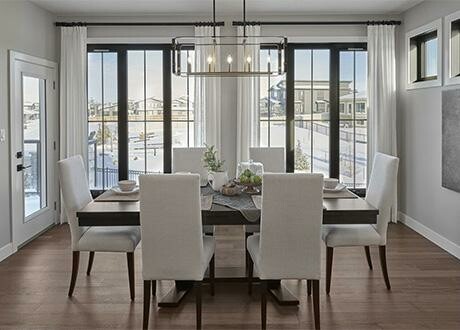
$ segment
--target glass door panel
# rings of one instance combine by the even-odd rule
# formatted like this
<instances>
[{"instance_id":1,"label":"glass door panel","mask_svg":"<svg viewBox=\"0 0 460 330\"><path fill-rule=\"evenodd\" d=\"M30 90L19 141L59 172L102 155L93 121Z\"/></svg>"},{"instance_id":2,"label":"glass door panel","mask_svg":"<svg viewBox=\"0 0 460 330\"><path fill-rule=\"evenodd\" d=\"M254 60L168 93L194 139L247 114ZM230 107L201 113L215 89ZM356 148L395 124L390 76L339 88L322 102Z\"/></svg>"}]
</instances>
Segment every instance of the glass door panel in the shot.
<instances>
[{"instance_id":1,"label":"glass door panel","mask_svg":"<svg viewBox=\"0 0 460 330\"><path fill-rule=\"evenodd\" d=\"M39 211L47 206L46 177L46 129L44 128L45 116L45 80L34 77L23 76L22 83L22 87L23 129L23 166L24 204L24 217L26 222L28 217Z\"/></svg>"},{"instance_id":2,"label":"glass door panel","mask_svg":"<svg viewBox=\"0 0 460 330\"><path fill-rule=\"evenodd\" d=\"M133 50L127 52L128 72L128 177L137 181L140 174L149 173L159 173L163 172L164 164L163 119L164 121L163 90L163 51L149 50Z\"/></svg>"},{"instance_id":3,"label":"glass door panel","mask_svg":"<svg viewBox=\"0 0 460 330\"><path fill-rule=\"evenodd\" d=\"M330 159L330 131L329 127L330 115L330 49L297 49L295 52L295 89L294 93L295 133L294 141L295 153L295 165L294 167L296 172L312 172L323 173L325 177L329 177Z\"/></svg>"}]
</instances>

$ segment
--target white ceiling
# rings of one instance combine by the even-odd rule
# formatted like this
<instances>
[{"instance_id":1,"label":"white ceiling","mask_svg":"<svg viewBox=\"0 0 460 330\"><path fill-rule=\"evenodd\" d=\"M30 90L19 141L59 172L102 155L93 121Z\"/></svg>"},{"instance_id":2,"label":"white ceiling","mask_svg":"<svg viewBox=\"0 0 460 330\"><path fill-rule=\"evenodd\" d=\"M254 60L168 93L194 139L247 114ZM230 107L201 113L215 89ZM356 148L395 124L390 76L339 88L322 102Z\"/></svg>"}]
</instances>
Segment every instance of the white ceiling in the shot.
<instances>
[{"instance_id":1,"label":"white ceiling","mask_svg":"<svg viewBox=\"0 0 460 330\"><path fill-rule=\"evenodd\" d=\"M188 15L206 16L211 13L212 0L28 0L55 14L65 16L103 16L107 15L114 16L150 15ZM254 14L277 15L293 15L336 14L398 14L425 0L247 0L247 16L254 18ZM216 10L218 16L241 13L242 0L216 0Z\"/></svg>"}]
</instances>

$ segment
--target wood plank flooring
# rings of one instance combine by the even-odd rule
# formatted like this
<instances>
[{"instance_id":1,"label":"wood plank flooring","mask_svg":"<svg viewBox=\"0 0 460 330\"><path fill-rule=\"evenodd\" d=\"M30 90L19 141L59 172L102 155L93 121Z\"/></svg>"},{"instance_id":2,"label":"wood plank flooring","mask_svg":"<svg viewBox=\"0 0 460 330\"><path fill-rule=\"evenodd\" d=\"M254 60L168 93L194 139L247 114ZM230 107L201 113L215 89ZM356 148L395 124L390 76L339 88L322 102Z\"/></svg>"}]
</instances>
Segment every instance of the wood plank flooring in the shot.
<instances>
[{"instance_id":1,"label":"wood plank flooring","mask_svg":"<svg viewBox=\"0 0 460 330\"><path fill-rule=\"evenodd\" d=\"M460 329L460 261L401 224L391 224L390 228L387 255L392 292L386 290L379 265L377 248L370 248L375 270L369 271L363 248L335 248L331 293L328 298L324 293L324 275L321 282L321 319L322 329L405 329ZM79 275L73 299L67 297L71 265L70 238L68 227L64 225L54 228L24 247L19 252L0 263L0 329L140 329L142 322L142 289L140 249L136 250L136 302L130 303L127 268L125 254L96 253L91 277L85 276L88 253L81 255ZM256 284L252 297L248 296L245 283L216 283L216 296L210 297L207 285L203 289L203 329L260 329L260 295ZM288 281L287 286L300 297L301 303L299 307L279 307L269 300L268 307L268 329L313 329L312 299L306 296L306 281ZM241 227L224 227L217 230L216 274L220 276L232 273L243 273L244 258L243 232ZM195 329L194 295L188 295L182 305L175 309L151 309L150 327L156 329ZM163 281L158 288L159 295L165 294L172 283Z\"/></svg>"}]
</instances>

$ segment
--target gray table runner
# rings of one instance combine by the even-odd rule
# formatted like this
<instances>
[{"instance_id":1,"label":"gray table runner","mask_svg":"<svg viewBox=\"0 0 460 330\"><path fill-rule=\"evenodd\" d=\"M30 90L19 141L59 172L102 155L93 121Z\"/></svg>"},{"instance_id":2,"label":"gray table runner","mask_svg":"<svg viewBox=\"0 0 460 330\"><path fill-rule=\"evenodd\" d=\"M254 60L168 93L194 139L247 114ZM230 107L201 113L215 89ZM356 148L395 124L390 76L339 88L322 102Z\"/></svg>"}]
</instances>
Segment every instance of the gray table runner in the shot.
<instances>
[{"instance_id":1,"label":"gray table runner","mask_svg":"<svg viewBox=\"0 0 460 330\"><path fill-rule=\"evenodd\" d=\"M202 188L201 193L204 195L213 195L213 203L225 206L237 210L249 221L253 222L257 221L260 217L260 210L257 209L250 195L245 193L233 196L227 196L223 195L219 192L214 191L210 186L205 186L207 187Z\"/></svg>"}]
</instances>

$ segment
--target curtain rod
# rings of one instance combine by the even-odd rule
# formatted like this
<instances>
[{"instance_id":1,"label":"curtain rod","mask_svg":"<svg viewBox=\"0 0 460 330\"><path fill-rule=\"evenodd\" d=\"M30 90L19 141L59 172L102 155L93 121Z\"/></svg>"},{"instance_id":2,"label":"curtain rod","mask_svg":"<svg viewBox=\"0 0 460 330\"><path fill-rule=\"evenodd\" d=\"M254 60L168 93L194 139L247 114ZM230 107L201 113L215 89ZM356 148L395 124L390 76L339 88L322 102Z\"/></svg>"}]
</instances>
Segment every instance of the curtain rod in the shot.
<instances>
[{"instance_id":1,"label":"curtain rod","mask_svg":"<svg viewBox=\"0 0 460 330\"><path fill-rule=\"evenodd\" d=\"M248 25L399 25L403 22L400 21L392 20L387 21L383 20L381 21L246 21L245 24ZM243 26L245 22L239 21L233 21L232 26Z\"/></svg>"},{"instance_id":2,"label":"curtain rod","mask_svg":"<svg viewBox=\"0 0 460 330\"><path fill-rule=\"evenodd\" d=\"M222 21L220 22L215 22L215 24L212 22L57 22L54 24L58 27L86 26L215 26L223 26L226 24Z\"/></svg>"}]
</instances>

